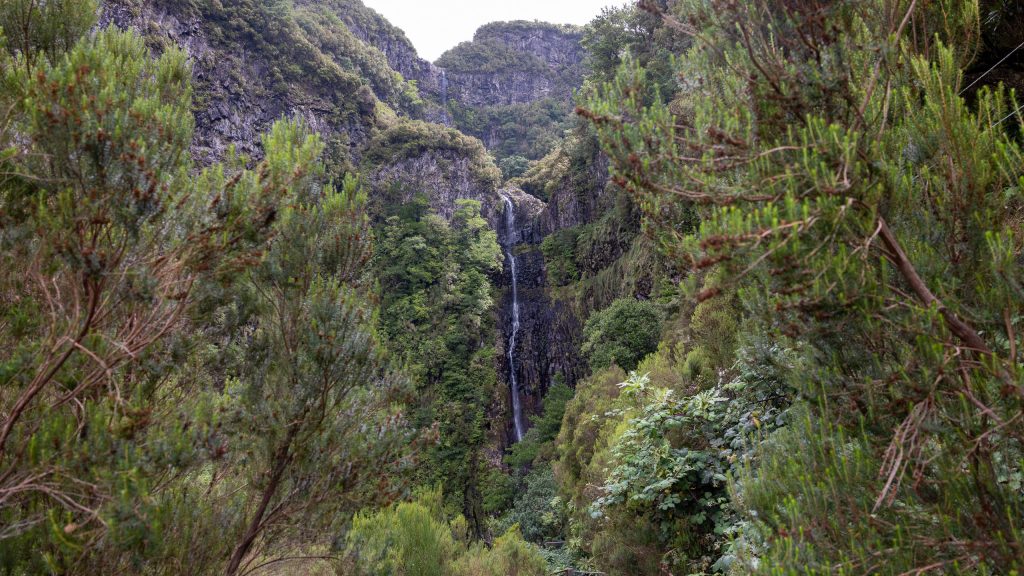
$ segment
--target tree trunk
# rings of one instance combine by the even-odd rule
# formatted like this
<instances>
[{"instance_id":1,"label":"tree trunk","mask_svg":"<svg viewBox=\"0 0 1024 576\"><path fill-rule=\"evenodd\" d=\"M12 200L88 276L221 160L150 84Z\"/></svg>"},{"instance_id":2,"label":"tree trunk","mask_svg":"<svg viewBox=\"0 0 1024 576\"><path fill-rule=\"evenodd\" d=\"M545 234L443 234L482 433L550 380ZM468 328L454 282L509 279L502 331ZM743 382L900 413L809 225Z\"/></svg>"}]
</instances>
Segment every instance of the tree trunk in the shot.
<instances>
[{"instance_id":1,"label":"tree trunk","mask_svg":"<svg viewBox=\"0 0 1024 576\"><path fill-rule=\"evenodd\" d=\"M290 427L287 437L276 452L274 459L275 463L268 483L263 492L260 503L242 539L234 550L225 572L226 576L236 576L243 560L263 528L263 520L270 503L278 487L290 460L290 447L299 429L298 424Z\"/></svg>"}]
</instances>

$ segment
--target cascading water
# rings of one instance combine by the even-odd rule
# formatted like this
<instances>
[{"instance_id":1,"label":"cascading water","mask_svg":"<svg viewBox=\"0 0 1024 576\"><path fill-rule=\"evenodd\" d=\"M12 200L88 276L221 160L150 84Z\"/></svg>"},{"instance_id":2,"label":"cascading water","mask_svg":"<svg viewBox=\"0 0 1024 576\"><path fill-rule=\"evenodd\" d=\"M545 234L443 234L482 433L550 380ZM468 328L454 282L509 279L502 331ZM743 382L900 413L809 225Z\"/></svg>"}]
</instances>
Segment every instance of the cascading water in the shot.
<instances>
[{"instance_id":1,"label":"cascading water","mask_svg":"<svg viewBox=\"0 0 1024 576\"><path fill-rule=\"evenodd\" d=\"M446 70L442 68L440 72L440 94L441 104L442 108L447 109L448 87L448 83L446 75Z\"/></svg>"},{"instance_id":2,"label":"cascading water","mask_svg":"<svg viewBox=\"0 0 1024 576\"><path fill-rule=\"evenodd\" d=\"M441 121L446 126L451 124L451 120L448 111L447 103L449 86L445 69L441 68L440 71L440 89L441 111L442 116Z\"/></svg>"},{"instance_id":3,"label":"cascading water","mask_svg":"<svg viewBox=\"0 0 1024 576\"><path fill-rule=\"evenodd\" d=\"M514 253L515 237L515 217L514 208L510 198L505 195L501 195L505 205L505 220L506 230L505 253L510 265L512 296L512 319L507 353L509 364L509 377L513 414L513 420L516 442L521 441L523 436L523 429L520 397L517 377L516 362L516 349L518 334L520 327L520 320L518 295L516 262Z\"/></svg>"}]
</instances>

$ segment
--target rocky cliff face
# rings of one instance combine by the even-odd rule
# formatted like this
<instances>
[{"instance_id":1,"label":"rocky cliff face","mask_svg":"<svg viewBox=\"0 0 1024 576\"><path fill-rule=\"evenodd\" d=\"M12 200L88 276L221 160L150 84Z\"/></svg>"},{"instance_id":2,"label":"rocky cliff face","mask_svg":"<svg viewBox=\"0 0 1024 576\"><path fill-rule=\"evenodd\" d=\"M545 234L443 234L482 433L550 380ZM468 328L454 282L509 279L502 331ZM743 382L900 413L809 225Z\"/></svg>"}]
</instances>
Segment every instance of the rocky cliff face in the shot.
<instances>
[{"instance_id":1,"label":"rocky cliff face","mask_svg":"<svg viewBox=\"0 0 1024 576\"><path fill-rule=\"evenodd\" d=\"M446 70L451 98L465 105L479 107L530 103L547 98L553 98L566 103L570 103L573 92L582 83L582 64L584 53L580 44L581 36L580 30L574 27L522 21L490 24L479 29L471 42L463 43L444 54L437 63Z\"/></svg>"},{"instance_id":2,"label":"rocky cliff face","mask_svg":"<svg viewBox=\"0 0 1024 576\"><path fill-rule=\"evenodd\" d=\"M580 66L584 56L584 52L581 46L582 30L574 26L562 26L539 22L516 21L505 23L493 23L481 27L474 36L474 42L495 42L505 46L516 52L531 55L539 59L556 72L570 71L574 74L582 74ZM577 82L567 87L572 90L578 88L583 76L576 76L569 79Z\"/></svg>"},{"instance_id":3,"label":"rocky cliff face","mask_svg":"<svg viewBox=\"0 0 1024 576\"><path fill-rule=\"evenodd\" d=\"M499 157L518 155L534 158L542 157L562 133L571 111L573 93L582 84L584 51L580 44L581 31L574 27L522 21L490 24L479 29L471 42L465 42L442 55L436 64L443 69L447 83L447 103L454 125L465 132L481 139Z\"/></svg>"},{"instance_id":4,"label":"rocky cliff face","mask_svg":"<svg viewBox=\"0 0 1024 576\"><path fill-rule=\"evenodd\" d=\"M540 237L546 236L560 230L582 225L593 221L598 216L600 200L605 196L609 181L607 158L601 153L596 142L588 135L576 135L562 143L546 157L537 163L518 182L527 192L547 199L545 210L538 214L535 227Z\"/></svg>"},{"instance_id":5,"label":"rocky cliff face","mask_svg":"<svg viewBox=\"0 0 1024 576\"><path fill-rule=\"evenodd\" d=\"M299 70L289 74L281 69L280 58L267 52L266 39L255 38L252 29L226 33L223 23L186 3L153 1L107 0L101 4L100 25L134 29L145 36L156 52L172 43L186 50L193 65L196 129L192 153L201 161L209 162L222 157L231 145L240 153L258 157L261 153L260 135L277 119L287 116L302 118L323 137L336 160L343 163L358 155L378 121L375 96L365 83L336 64L322 75L305 75Z\"/></svg>"},{"instance_id":6,"label":"rocky cliff face","mask_svg":"<svg viewBox=\"0 0 1024 576\"><path fill-rule=\"evenodd\" d=\"M389 204L405 204L413 201L416 195L421 193L427 196L431 210L450 221L456 208L456 201L462 199L476 200L482 203L482 215L493 224L496 201L496 189L495 182L476 173L471 160L461 153L448 151L426 151L419 155L369 169L366 176L375 197Z\"/></svg>"},{"instance_id":7,"label":"rocky cliff face","mask_svg":"<svg viewBox=\"0 0 1024 576\"><path fill-rule=\"evenodd\" d=\"M511 245L517 266L520 330L515 352L517 381L520 389L520 399L526 414L536 414L541 408L540 401L557 377L572 385L585 374L586 365L579 358L580 337L583 329L571 306L565 301L552 299L548 284L544 258L539 245L544 233L537 227L547 207L543 202L511 185L499 192L511 200L517 224L513 230L498 227L502 245ZM509 375L508 350L512 301L510 286L512 281L510 270L506 267L501 282L505 288L502 300L499 328L503 334L500 374Z\"/></svg>"},{"instance_id":8,"label":"rocky cliff face","mask_svg":"<svg viewBox=\"0 0 1024 576\"><path fill-rule=\"evenodd\" d=\"M326 0L331 9L357 38L381 52L392 69L401 74L405 79L415 81L421 97L424 99L423 108L417 116L428 121L445 124L451 121L444 108L445 94L445 74L441 68L428 61L421 58L402 30L394 26L378 13L358 0ZM304 3L324 4L323 0L299 0Z\"/></svg>"},{"instance_id":9,"label":"rocky cliff face","mask_svg":"<svg viewBox=\"0 0 1024 576\"><path fill-rule=\"evenodd\" d=\"M580 127L521 178L512 181L521 195L515 197L518 206L531 206L517 211L518 228L514 238L520 273L519 297L521 322L518 378L524 394L523 403L536 411L538 401L557 377L572 386L589 371L581 352L583 325L591 312L607 307L615 298L636 295L649 296L653 289L651 251L646 239L639 234L638 218L628 197L609 181L607 160L589 131Z\"/></svg>"},{"instance_id":10,"label":"rocky cliff face","mask_svg":"<svg viewBox=\"0 0 1024 576\"><path fill-rule=\"evenodd\" d=\"M586 371L578 355L581 325L571 301L552 297L540 244L549 233L591 221L604 182L605 165L573 158L563 150L560 162L589 174L586 186L567 169L533 179L552 190L547 203L513 186L500 190L513 200L517 224L510 237L503 225L499 191L501 176L483 143L458 131L422 119L450 123L449 110L469 112L485 121L477 130L463 125L464 132L483 135L494 150L512 139L531 150L538 148L534 133L556 142L562 133L559 123L568 119L572 92L580 83L583 56L579 29L535 23L505 23L485 26L474 39L441 58L447 69L420 59L404 34L357 0L297 0L289 13L272 12L257 0L223 0L219 3L194 3L176 0L103 0L100 25L134 29L143 35L156 54L175 44L186 51L193 65L196 127L192 153L202 162L218 161L231 148L257 159L262 154L260 136L280 117L300 117L328 143L328 162L337 173L358 168L371 192L371 204L379 210L425 195L433 211L450 220L460 198L480 201L482 214L514 249L519 269L522 334L517 344L518 374L526 414L537 412L544 393L558 375L571 385ZM499 314L498 373L508 378L507 355L510 277L506 268ZM405 80L416 80L423 102L405 100L410 86ZM531 133L516 130L528 124Z\"/></svg>"}]
</instances>

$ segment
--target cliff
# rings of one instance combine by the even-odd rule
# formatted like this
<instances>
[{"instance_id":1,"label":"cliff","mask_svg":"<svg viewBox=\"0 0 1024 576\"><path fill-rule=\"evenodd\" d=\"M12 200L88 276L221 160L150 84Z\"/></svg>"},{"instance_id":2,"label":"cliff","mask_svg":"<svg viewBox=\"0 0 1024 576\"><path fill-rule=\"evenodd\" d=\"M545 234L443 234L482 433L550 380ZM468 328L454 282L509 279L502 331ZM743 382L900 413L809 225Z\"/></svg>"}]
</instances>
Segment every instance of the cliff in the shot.
<instances>
[{"instance_id":1,"label":"cliff","mask_svg":"<svg viewBox=\"0 0 1024 576\"><path fill-rule=\"evenodd\" d=\"M561 265L543 248L547 236L586 225L601 216L607 183L606 166L589 141L562 139L564 130L572 125L572 95L582 81L583 57L580 29L532 22L497 23L480 28L472 42L462 44L444 55L436 65L421 59L403 32L357 0L297 0L282 11L257 0L194 2L186 0L106 0L102 4L100 25L131 28L143 34L155 55L174 43L186 49L194 71L196 131L191 151L204 164L224 157L230 149L257 159L262 155L260 136L280 116L299 116L327 142L327 163L334 174L357 170L369 189L371 210L379 216L424 198L431 211L450 221L460 198L480 201L482 216L513 248L520 268L522 335L517 345L518 370L526 413L535 413L546 390L557 377L572 384L587 371L578 354L584 311L566 294L560 277L550 269ZM525 178L504 189L492 155L546 156ZM495 281L506 296L498 304L497 371L507 379L508 289L511 280L506 269ZM501 224L499 189L513 200L517 225L510 239ZM598 260L619 258L624 249L617 244L595 248ZM428 121L454 124L459 130Z\"/></svg>"},{"instance_id":2,"label":"cliff","mask_svg":"<svg viewBox=\"0 0 1024 576\"><path fill-rule=\"evenodd\" d=\"M480 139L499 157L519 155L533 159L541 157L550 150L568 125L574 92L582 84L584 51L581 45L582 31L575 27L533 22L517 21L490 24L480 28L471 42L464 42L442 55L437 64L446 74L448 99L446 103L454 123L459 129Z\"/></svg>"},{"instance_id":3,"label":"cliff","mask_svg":"<svg viewBox=\"0 0 1024 576\"><path fill-rule=\"evenodd\" d=\"M156 54L172 43L186 49L193 67L196 126L193 153L203 163L222 157L231 145L239 152L257 157L261 154L259 136L281 116L301 116L327 142L331 163L341 168L354 162L389 108L402 112L415 108L415 88L390 69L382 53L356 39L332 14L321 7L300 5L290 11L273 10L254 0L194 3L179 1L108 0L102 3L100 25L134 29L144 35Z\"/></svg>"},{"instance_id":4,"label":"cliff","mask_svg":"<svg viewBox=\"0 0 1024 576\"><path fill-rule=\"evenodd\" d=\"M580 45L581 34L578 28L535 22L516 21L490 24L479 29L471 42L464 42L442 55L436 64L447 72L450 98L465 105L477 107L532 103L547 97L569 104L574 91L582 83L582 69L583 51Z\"/></svg>"},{"instance_id":5,"label":"cliff","mask_svg":"<svg viewBox=\"0 0 1024 576\"><path fill-rule=\"evenodd\" d=\"M448 220L452 217L458 199L469 199L481 202L483 216L497 229L494 206L498 203L497 189L500 183L500 173L480 142L453 129L425 122L403 120L380 132L370 143L365 153L361 172L372 189L371 201L378 206L377 213L383 213L386 206L397 206L412 202L417 195L425 195L432 210Z\"/></svg>"},{"instance_id":6,"label":"cliff","mask_svg":"<svg viewBox=\"0 0 1024 576\"><path fill-rule=\"evenodd\" d=\"M403 31L392 24L384 17L358 0L299 0L304 5L318 5L335 13L344 25L357 39L379 51L385 58L389 66L406 80L414 81L422 100L420 109L411 114L415 117L439 123L448 123L449 119L444 105L446 100L444 71L432 63L421 58Z\"/></svg>"}]
</instances>

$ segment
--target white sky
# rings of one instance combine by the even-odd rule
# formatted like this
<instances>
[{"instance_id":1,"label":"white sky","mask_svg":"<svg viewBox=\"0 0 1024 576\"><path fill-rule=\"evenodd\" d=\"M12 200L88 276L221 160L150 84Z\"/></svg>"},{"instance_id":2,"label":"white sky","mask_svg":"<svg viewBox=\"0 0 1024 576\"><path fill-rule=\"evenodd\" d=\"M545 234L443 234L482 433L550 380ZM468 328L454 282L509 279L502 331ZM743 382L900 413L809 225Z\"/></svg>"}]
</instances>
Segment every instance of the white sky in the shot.
<instances>
[{"instance_id":1,"label":"white sky","mask_svg":"<svg viewBox=\"0 0 1024 576\"><path fill-rule=\"evenodd\" d=\"M433 62L445 51L461 42L470 40L478 27L489 22L515 20L539 20L560 24L585 24L598 15L603 7L611 5L622 6L627 0L363 0L365 4L380 13L392 23L403 30L415 46L420 56Z\"/></svg>"}]
</instances>

